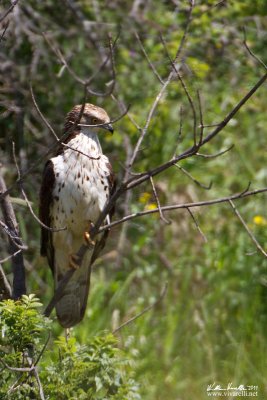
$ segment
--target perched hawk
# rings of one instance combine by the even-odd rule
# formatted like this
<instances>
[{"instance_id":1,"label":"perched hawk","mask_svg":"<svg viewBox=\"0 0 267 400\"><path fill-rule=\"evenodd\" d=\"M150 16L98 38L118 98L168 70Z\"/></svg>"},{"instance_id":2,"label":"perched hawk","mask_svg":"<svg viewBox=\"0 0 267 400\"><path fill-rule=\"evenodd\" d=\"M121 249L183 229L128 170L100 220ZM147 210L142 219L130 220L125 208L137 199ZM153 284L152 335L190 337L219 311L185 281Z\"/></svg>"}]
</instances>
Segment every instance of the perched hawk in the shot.
<instances>
[{"instance_id":1,"label":"perched hawk","mask_svg":"<svg viewBox=\"0 0 267 400\"><path fill-rule=\"evenodd\" d=\"M60 147L55 157L51 158L45 165L40 193L40 219L45 225L56 229L65 227L67 229L53 232L42 227L41 236L41 255L46 256L53 273L56 288L62 278L69 268L75 268L75 271L65 288L62 296L56 305L57 318L63 327L70 327L80 322L83 318L86 307L89 289L91 265L105 244L107 232L97 238L96 242L91 242L89 232L90 228L97 220L114 189L114 178L109 160L102 152L98 137L104 132L103 128L113 133L113 129L109 117L104 109L91 104L86 104L79 125L91 125L104 124L100 126L78 126L72 129L80 116L82 106L77 104L67 116L64 128L66 138ZM79 269L76 264L76 254L84 242L88 244L88 250Z\"/></svg>"}]
</instances>

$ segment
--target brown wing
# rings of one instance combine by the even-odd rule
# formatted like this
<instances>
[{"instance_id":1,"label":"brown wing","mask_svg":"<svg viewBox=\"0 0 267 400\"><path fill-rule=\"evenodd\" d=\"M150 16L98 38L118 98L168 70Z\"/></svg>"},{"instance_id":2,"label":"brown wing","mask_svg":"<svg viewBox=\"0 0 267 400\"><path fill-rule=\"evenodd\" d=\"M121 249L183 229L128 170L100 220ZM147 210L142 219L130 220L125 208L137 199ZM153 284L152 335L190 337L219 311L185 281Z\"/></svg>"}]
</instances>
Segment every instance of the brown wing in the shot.
<instances>
[{"instance_id":1,"label":"brown wing","mask_svg":"<svg viewBox=\"0 0 267 400\"><path fill-rule=\"evenodd\" d=\"M55 177L53 163L49 160L45 165L43 173L42 182L40 191L39 214L40 219L46 226L51 227L51 218L50 211L53 200L53 194L52 196L53 189L55 182ZM40 251L41 255L47 257L50 268L54 271L54 250L52 240L52 233L48 230L43 227L41 229L41 247Z\"/></svg>"},{"instance_id":2,"label":"brown wing","mask_svg":"<svg viewBox=\"0 0 267 400\"><path fill-rule=\"evenodd\" d=\"M91 259L91 265L92 265L99 255L99 254L105 246L107 238L109 234L109 230L106 230L101 237L101 239L97 242L93 253ZM107 166L110 172L110 174L108 177L109 189L109 193L110 197L113 195L116 189L116 182L115 175L112 169L111 163L107 163ZM115 205L111 210L109 214L110 219L110 221L115 211Z\"/></svg>"}]
</instances>

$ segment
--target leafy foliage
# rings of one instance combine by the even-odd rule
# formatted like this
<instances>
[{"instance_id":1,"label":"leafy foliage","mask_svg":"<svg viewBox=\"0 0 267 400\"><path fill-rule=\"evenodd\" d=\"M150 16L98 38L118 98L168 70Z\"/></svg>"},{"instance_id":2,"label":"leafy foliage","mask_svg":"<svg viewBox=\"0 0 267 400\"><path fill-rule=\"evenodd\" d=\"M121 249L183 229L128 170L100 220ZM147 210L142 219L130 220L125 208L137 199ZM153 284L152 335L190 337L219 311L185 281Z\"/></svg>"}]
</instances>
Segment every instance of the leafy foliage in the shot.
<instances>
[{"instance_id":1,"label":"leafy foliage","mask_svg":"<svg viewBox=\"0 0 267 400\"><path fill-rule=\"evenodd\" d=\"M46 399L61 400L69 399L92 400L112 399L117 400L125 399L134 400L139 400L138 387L133 378L132 370L133 366L128 355L117 347L117 341L113 335L105 333L94 337L85 344L79 346L74 337L67 339L61 336L53 342L53 347L46 351L45 334L48 334L51 321L46 318L37 310L41 305L35 295L23 296L21 301L6 300L0 303L0 313L1 317L0 328L1 335L0 346L1 365L0 388L0 399L18 400L32 398L38 398L41 384ZM35 371L27 371L31 366L37 364L41 383L37 381Z\"/></svg>"}]
</instances>

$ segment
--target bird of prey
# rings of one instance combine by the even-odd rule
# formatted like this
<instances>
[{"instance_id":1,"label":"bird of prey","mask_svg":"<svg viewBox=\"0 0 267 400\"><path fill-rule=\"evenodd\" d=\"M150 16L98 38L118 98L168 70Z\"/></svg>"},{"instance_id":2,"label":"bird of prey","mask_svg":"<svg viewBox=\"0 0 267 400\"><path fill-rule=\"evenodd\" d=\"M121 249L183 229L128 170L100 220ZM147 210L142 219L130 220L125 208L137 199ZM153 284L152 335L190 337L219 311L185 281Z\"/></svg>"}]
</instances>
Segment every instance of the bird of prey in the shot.
<instances>
[{"instance_id":1,"label":"bird of prey","mask_svg":"<svg viewBox=\"0 0 267 400\"><path fill-rule=\"evenodd\" d=\"M41 255L46 256L53 273L56 290L61 279L70 268L74 267L75 271L64 289L62 296L56 305L56 311L59 322L63 327L68 328L80 322L83 318L85 312L89 290L91 266L104 246L107 235L107 231L94 241L90 238L90 229L96 222L114 190L114 175L108 159L102 152L98 136L107 130L113 133L113 129L108 115L104 109L91 104L85 104L84 108L80 105L75 106L67 115L64 128L64 141L60 146L55 156L47 161L44 169L40 193L40 203L39 212L41 223L55 230L49 230L42 226L41 231ZM77 265L77 252L84 243L89 246L80 266ZM56 230L59 228L66 228L63 230Z\"/></svg>"}]
</instances>

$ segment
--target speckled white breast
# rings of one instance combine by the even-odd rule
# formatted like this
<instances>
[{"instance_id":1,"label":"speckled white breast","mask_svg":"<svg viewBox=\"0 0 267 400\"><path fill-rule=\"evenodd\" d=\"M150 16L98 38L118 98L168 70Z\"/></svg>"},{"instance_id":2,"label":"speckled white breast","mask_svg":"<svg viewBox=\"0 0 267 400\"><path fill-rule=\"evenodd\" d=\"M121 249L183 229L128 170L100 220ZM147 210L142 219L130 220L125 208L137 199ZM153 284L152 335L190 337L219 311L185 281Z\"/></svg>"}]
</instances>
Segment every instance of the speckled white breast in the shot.
<instances>
[{"instance_id":1,"label":"speckled white breast","mask_svg":"<svg viewBox=\"0 0 267 400\"><path fill-rule=\"evenodd\" d=\"M65 226L75 235L81 235L87 229L90 222L96 222L109 197L109 189L108 176L111 174L108 166L109 161L107 157L103 154L96 134L89 132L81 133L80 133L66 144L71 148L65 148L64 152L60 155L51 159L53 163L56 183L53 192L54 199L51 214L54 226L61 227Z\"/></svg>"}]
</instances>

